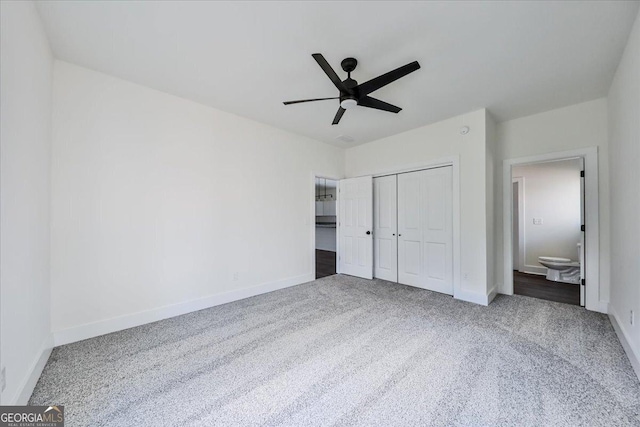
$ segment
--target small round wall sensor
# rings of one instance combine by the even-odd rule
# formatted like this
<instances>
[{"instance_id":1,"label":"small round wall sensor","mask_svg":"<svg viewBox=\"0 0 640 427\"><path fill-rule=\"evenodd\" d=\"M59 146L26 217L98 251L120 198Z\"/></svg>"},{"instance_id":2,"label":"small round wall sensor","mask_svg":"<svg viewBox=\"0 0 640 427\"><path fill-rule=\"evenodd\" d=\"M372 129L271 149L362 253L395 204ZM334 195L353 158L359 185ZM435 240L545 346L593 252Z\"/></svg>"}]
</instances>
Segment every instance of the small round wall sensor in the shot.
<instances>
[{"instance_id":1,"label":"small round wall sensor","mask_svg":"<svg viewBox=\"0 0 640 427\"><path fill-rule=\"evenodd\" d=\"M469 133L470 129L468 126L463 126L460 130L460 134L465 135Z\"/></svg>"}]
</instances>

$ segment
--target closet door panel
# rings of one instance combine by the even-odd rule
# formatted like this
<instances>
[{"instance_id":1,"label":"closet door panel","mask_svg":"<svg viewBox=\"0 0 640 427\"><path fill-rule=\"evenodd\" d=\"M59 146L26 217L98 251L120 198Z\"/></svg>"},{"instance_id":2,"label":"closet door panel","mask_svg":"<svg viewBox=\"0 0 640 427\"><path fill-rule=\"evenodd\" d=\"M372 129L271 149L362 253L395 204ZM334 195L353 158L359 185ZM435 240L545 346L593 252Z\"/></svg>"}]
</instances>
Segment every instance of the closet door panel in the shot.
<instances>
[{"instance_id":1,"label":"closet door panel","mask_svg":"<svg viewBox=\"0 0 640 427\"><path fill-rule=\"evenodd\" d=\"M423 257L423 234L422 225L423 199L422 195L424 191L423 178L423 171L399 174L398 176L398 283L422 287L423 277L423 270L421 265Z\"/></svg>"},{"instance_id":2,"label":"closet door panel","mask_svg":"<svg viewBox=\"0 0 640 427\"><path fill-rule=\"evenodd\" d=\"M423 257L422 261L424 277L423 288L453 295L453 273L452 222L452 167L444 167L424 171L424 191L423 196L426 208L423 213Z\"/></svg>"},{"instance_id":3,"label":"closet door panel","mask_svg":"<svg viewBox=\"0 0 640 427\"><path fill-rule=\"evenodd\" d=\"M397 175L381 177L373 179L374 187L374 277L395 282L397 282L397 211Z\"/></svg>"}]
</instances>

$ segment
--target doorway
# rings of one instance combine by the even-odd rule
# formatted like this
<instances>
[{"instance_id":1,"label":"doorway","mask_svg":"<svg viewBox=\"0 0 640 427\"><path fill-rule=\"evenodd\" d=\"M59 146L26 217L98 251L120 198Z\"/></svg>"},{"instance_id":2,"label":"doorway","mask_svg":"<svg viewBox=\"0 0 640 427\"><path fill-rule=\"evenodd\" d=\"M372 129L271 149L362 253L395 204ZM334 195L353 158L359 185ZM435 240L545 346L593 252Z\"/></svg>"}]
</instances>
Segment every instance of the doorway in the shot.
<instances>
[{"instance_id":1,"label":"doorway","mask_svg":"<svg viewBox=\"0 0 640 427\"><path fill-rule=\"evenodd\" d=\"M582 306L594 311L603 311L604 304L599 301L599 272L598 193L597 148L587 148L560 153L505 160L504 165L504 217L504 276L507 294L519 294ZM539 168L538 175L527 176L530 171ZM545 191L539 191L545 186L549 188Z\"/></svg>"},{"instance_id":2,"label":"doorway","mask_svg":"<svg viewBox=\"0 0 640 427\"><path fill-rule=\"evenodd\" d=\"M338 181L332 179L320 177L315 177L315 278L318 279L336 274L337 246L337 210L338 188Z\"/></svg>"}]
</instances>

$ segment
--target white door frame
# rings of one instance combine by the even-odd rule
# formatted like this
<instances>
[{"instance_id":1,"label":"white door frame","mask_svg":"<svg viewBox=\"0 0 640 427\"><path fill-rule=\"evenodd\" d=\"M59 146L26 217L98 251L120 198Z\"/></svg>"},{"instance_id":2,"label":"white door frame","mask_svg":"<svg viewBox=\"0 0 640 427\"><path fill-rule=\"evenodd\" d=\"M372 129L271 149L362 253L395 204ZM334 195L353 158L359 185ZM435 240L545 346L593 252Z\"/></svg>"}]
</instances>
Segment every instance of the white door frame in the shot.
<instances>
[{"instance_id":1,"label":"white door frame","mask_svg":"<svg viewBox=\"0 0 640 427\"><path fill-rule=\"evenodd\" d=\"M310 180L311 184L310 216L309 218L311 238L310 237L311 245L310 257L311 263L311 274L314 281L316 276L316 257L315 253L316 249L316 218L315 214L316 210L315 204L316 178L327 179L337 181L337 185L336 194L339 194L339 181L344 178L337 177L334 175L316 172L312 171ZM339 241L339 230L336 224L336 273L339 273L339 268L337 260L339 259L339 245L337 244ZM337 212L339 212L340 197L336 195L336 204Z\"/></svg>"},{"instance_id":2,"label":"white door frame","mask_svg":"<svg viewBox=\"0 0 640 427\"><path fill-rule=\"evenodd\" d=\"M518 207L518 231L519 237L518 258L518 271L523 272L525 268L526 250L525 223L526 219L525 212L525 201L524 197L525 185L525 181L524 177L512 177L512 183L516 183L518 186L518 199L517 203Z\"/></svg>"},{"instance_id":3,"label":"white door frame","mask_svg":"<svg viewBox=\"0 0 640 427\"><path fill-rule=\"evenodd\" d=\"M566 151L503 160L503 241L504 277L503 292L508 295L513 295L512 246L513 242L512 229L512 166L530 164L556 160L582 157L584 161L585 179L585 227L586 247L585 256L586 278L586 309L607 313L607 302L600 302L599 253L599 218L598 169L598 147L591 147Z\"/></svg>"},{"instance_id":4,"label":"white door frame","mask_svg":"<svg viewBox=\"0 0 640 427\"><path fill-rule=\"evenodd\" d=\"M374 170L369 173L363 174L361 176L370 175L374 178L389 175L398 174L440 167L452 166L452 201L453 255L453 284L454 292L453 297L460 300L463 294L461 287L461 254L460 213L460 158L458 154L428 161L410 165L403 168L394 168L378 170Z\"/></svg>"}]
</instances>

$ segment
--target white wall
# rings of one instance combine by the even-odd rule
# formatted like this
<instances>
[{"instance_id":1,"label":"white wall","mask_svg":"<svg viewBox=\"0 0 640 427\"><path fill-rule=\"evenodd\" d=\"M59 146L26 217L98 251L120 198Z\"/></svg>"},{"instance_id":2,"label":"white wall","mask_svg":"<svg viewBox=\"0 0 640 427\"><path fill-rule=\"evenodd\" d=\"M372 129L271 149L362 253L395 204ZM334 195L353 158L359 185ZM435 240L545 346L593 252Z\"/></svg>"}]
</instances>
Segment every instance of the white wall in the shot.
<instances>
[{"instance_id":1,"label":"white wall","mask_svg":"<svg viewBox=\"0 0 640 427\"><path fill-rule=\"evenodd\" d=\"M343 176L343 150L227 113L57 60L54 69L53 155L52 162L52 325L58 342L72 341L88 335L128 326L207 305L217 295L247 295L254 291L238 292L263 285L260 289L267 290L312 279L313 185L314 173ZM165 308L186 303L178 309Z\"/></svg>"},{"instance_id":2,"label":"white wall","mask_svg":"<svg viewBox=\"0 0 640 427\"><path fill-rule=\"evenodd\" d=\"M605 307L609 299L609 189L607 115L607 99L599 99L500 123L497 127L497 139L494 193L495 197L495 221L496 265L498 289L506 293L503 283L503 260L502 185L503 187L502 166L503 160L564 151L588 147L597 147L599 156L599 213L600 261L599 266L600 278L599 300Z\"/></svg>"},{"instance_id":3,"label":"white wall","mask_svg":"<svg viewBox=\"0 0 640 427\"><path fill-rule=\"evenodd\" d=\"M485 302L492 287L487 281L488 274L487 259L492 255L487 253L488 244L487 225L488 220L486 202L487 196L486 177L486 110L481 110L351 148L346 150L346 176L351 177L396 171L422 166L432 161L452 156L459 156L460 166L460 209L461 291L455 297L476 302ZM460 129L465 125L470 127L470 133L461 136Z\"/></svg>"},{"instance_id":4,"label":"white wall","mask_svg":"<svg viewBox=\"0 0 640 427\"><path fill-rule=\"evenodd\" d=\"M608 96L611 185L611 293L610 312L617 320L635 356L636 373L640 376L640 210L640 179L638 173L640 162L640 13L637 17L622 59L617 71ZM635 325L630 324L630 310L635 311Z\"/></svg>"},{"instance_id":5,"label":"white wall","mask_svg":"<svg viewBox=\"0 0 640 427\"><path fill-rule=\"evenodd\" d=\"M513 177L524 177L524 227L525 271L535 273L546 273L546 268L538 263L538 256L548 256L569 258L575 261L579 260L577 244L581 241L581 183L580 172L583 168L581 159L549 162L529 165L520 165L513 167L512 172ZM533 222L533 218L539 218L543 220L542 224L536 226Z\"/></svg>"},{"instance_id":6,"label":"white wall","mask_svg":"<svg viewBox=\"0 0 640 427\"><path fill-rule=\"evenodd\" d=\"M0 358L2 367L6 367L6 389L2 392L0 400L2 404L26 403L51 346L50 335L49 243L50 233L50 179L52 55L33 2L2 2L0 6L1 25L0 70L1 79L0 152L1 163L0 190L0 221L1 345Z\"/></svg>"}]
</instances>

